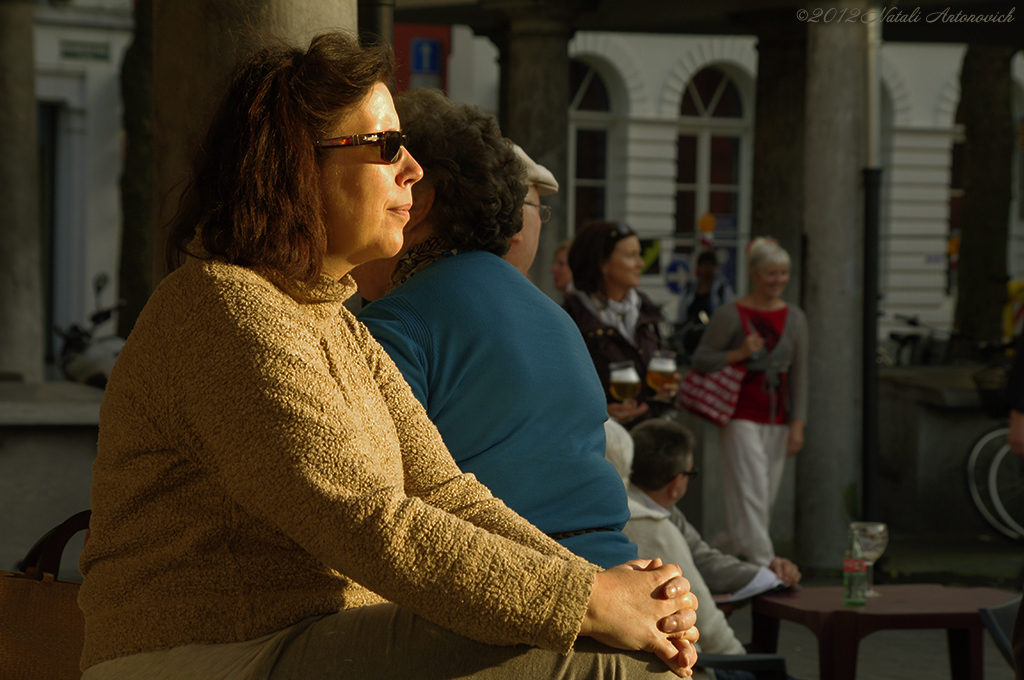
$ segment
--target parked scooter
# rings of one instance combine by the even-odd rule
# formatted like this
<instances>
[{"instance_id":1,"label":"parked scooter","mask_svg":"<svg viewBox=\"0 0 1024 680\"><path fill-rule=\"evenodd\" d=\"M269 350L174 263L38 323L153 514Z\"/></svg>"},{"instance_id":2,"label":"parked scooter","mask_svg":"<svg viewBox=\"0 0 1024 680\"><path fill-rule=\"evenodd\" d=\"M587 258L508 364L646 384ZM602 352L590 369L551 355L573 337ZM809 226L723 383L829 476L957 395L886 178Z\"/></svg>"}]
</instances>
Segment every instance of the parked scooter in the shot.
<instances>
[{"instance_id":1,"label":"parked scooter","mask_svg":"<svg viewBox=\"0 0 1024 680\"><path fill-rule=\"evenodd\" d=\"M109 320L115 311L124 306L124 300L119 300L114 306L103 308L100 303L100 294L110 281L106 273L99 273L93 281L96 311L89 317L89 326L84 328L74 323L66 329L54 328L64 340L59 362L60 367L65 376L70 380L101 388L105 387L116 358L124 344L125 340L115 335L95 338L94 333L99 325Z\"/></svg>"}]
</instances>

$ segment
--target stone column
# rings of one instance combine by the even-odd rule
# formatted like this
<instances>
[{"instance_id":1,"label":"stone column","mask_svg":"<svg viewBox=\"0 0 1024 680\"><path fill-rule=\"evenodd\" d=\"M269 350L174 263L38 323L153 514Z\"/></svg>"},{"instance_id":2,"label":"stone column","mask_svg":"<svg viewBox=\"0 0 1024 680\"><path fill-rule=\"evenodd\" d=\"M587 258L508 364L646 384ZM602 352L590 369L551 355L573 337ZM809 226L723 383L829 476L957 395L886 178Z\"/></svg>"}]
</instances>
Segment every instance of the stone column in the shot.
<instances>
[{"instance_id":1,"label":"stone column","mask_svg":"<svg viewBox=\"0 0 1024 680\"><path fill-rule=\"evenodd\" d=\"M861 171L866 160L866 85L867 29L863 23L808 23L806 114L804 146L804 220L806 240L803 298L809 329L809 372L810 394L805 448L797 457L797 542L802 565L812 569L836 569L841 565L850 513L856 513L858 455L861 445L861 318L863 271L861 256L863 241ZM807 10L839 8L867 9L865 0L849 0L827 3L809 3Z\"/></svg>"},{"instance_id":2,"label":"stone column","mask_svg":"<svg viewBox=\"0 0 1024 680\"><path fill-rule=\"evenodd\" d=\"M773 236L788 251L792 259L791 277L784 298L799 305L803 279L804 141L805 97L807 78L807 25L793 19L792 12L787 11L782 18L765 19L757 24L758 38L758 63L754 141L751 236Z\"/></svg>"},{"instance_id":3,"label":"stone column","mask_svg":"<svg viewBox=\"0 0 1024 680\"><path fill-rule=\"evenodd\" d=\"M501 52L500 117L503 133L521 146L536 162L548 168L559 182L560 190L557 194L544 197L543 202L552 207L553 216L542 230L536 259L530 271L532 280L546 293L554 297L556 292L549 269L557 245L567 237L566 208L568 136L569 70L568 43L572 33L570 22L575 13L576 2L554 3L537 3L526 0L493 2L486 6L502 9L508 18L507 32L498 41Z\"/></svg>"},{"instance_id":4,"label":"stone column","mask_svg":"<svg viewBox=\"0 0 1024 680\"><path fill-rule=\"evenodd\" d=\"M36 3L30 0L0 0L0 207L0 350L0 373L18 374L27 382L41 382L44 376L44 349L40 199L39 194L39 169L33 38L33 10Z\"/></svg>"},{"instance_id":5,"label":"stone column","mask_svg":"<svg viewBox=\"0 0 1024 680\"><path fill-rule=\"evenodd\" d=\"M955 327L962 335L957 342L961 353L973 353L973 344L980 341L999 342L1002 338L1002 311L1006 298L1008 229L1013 192L1014 141L1017 136L1012 103L1013 90L1012 61L1017 50L1015 46L970 44L964 56L960 80L965 139L964 168L964 193L961 206L961 242L959 256Z\"/></svg>"},{"instance_id":6,"label":"stone column","mask_svg":"<svg viewBox=\"0 0 1024 680\"><path fill-rule=\"evenodd\" d=\"M306 45L315 34L331 30L347 30L355 34L357 26L357 0L337 0L327 3L320 0L154 0L153 11L154 42L154 197L156 218L154 246L154 283L165 275L164 250L167 223L174 214L195 145L216 105L218 92L239 56L266 37L281 39L296 45Z\"/></svg>"}]
</instances>

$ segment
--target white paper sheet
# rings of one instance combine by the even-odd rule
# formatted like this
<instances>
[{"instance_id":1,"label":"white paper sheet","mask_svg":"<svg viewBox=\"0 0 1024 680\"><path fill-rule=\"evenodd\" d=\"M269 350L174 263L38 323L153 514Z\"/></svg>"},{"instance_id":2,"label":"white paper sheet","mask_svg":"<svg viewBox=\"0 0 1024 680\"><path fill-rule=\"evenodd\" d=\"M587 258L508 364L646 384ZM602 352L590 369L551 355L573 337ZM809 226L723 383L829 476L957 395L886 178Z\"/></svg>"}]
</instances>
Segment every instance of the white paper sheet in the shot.
<instances>
[{"instance_id":1,"label":"white paper sheet","mask_svg":"<svg viewBox=\"0 0 1024 680\"><path fill-rule=\"evenodd\" d=\"M730 603L743 601L764 593L787 588L786 584L769 569L762 566L747 584L733 593L713 596L716 603Z\"/></svg>"}]
</instances>

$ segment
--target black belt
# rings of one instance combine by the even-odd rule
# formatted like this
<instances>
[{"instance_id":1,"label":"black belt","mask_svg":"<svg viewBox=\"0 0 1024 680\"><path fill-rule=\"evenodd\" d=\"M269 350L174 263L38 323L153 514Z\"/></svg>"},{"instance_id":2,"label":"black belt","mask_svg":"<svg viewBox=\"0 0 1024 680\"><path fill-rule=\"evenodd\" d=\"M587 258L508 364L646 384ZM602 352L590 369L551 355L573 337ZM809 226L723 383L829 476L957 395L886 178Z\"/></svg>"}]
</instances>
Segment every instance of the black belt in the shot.
<instances>
[{"instance_id":1,"label":"black belt","mask_svg":"<svg viewBox=\"0 0 1024 680\"><path fill-rule=\"evenodd\" d=\"M614 531L614 529L606 527L599 528L593 528L567 532L551 533L547 534L551 539L558 541L568 538L595 532Z\"/></svg>"}]
</instances>

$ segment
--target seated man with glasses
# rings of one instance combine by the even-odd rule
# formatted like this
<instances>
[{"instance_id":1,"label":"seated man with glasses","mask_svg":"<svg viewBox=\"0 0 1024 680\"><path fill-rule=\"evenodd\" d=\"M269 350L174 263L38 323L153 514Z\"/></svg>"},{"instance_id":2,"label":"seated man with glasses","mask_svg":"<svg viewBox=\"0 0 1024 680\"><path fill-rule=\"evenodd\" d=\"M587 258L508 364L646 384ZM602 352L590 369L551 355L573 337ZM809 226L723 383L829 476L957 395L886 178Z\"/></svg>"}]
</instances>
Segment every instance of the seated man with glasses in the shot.
<instances>
[{"instance_id":1,"label":"seated man with glasses","mask_svg":"<svg viewBox=\"0 0 1024 680\"><path fill-rule=\"evenodd\" d=\"M641 559L659 555L664 561L678 564L701 605L697 613L697 625L701 633L699 644L702 652L719 654L741 654L745 652L721 609L714 604L712 595L733 593L750 583L760 572L770 580L776 578L789 587L799 582L801 575L795 563L777 556L767 569L714 549L705 542L675 504L685 495L690 480L699 474L693 463L693 436L689 429L674 421L650 418L628 431L613 421L607 422L608 436L607 456L627 483L628 506L631 514L624 531L638 546Z\"/></svg>"},{"instance_id":2,"label":"seated man with glasses","mask_svg":"<svg viewBox=\"0 0 1024 680\"><path fill-rule=\"evenodd\" d=\"M452 102L438 91L417 89L400 94L394 101L410 151L423 168L424 178L412 187L413 201L401 251L394 258L365 263L352 271L362 296L373 301L357 315L393 360L438 429L461 471L475 475L496 497L575 554L605 568L636 559L636 548L621 531L629 516L624 489L613 467L605 459L604 422L607 418L603 389L583 340L570 316L524 276L534 258L544 211L538 196L558 191L554 177L503 136L494 117L471 105Z\"/></svg>"},{"instance_id":3,"label":"seated man with glasses","mask_svg":"<svg viewBox=\"0 0 1024 680\"><path fill-rule=\"evenodd\" d=\"M557 193L558 185L552 173L546 168L535 163L519 146L515 144L516 153L528 168L528 190L524 201L523 226L521 230L511 237L509 251L503 258L529 278L529 270L536 256L542 224L550 219L552 212L551 207L540 203L540 196Z\"/></svg>"}]
</instances>

